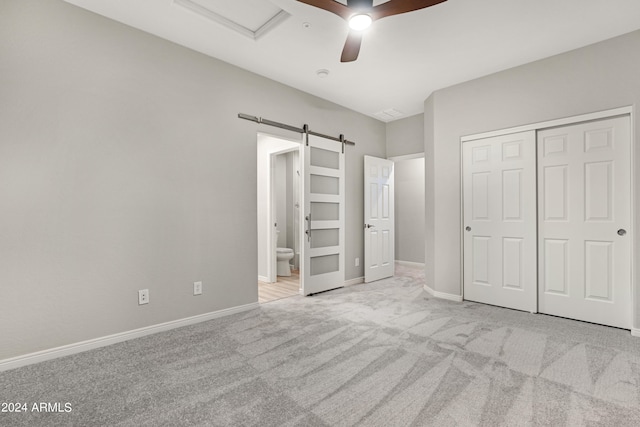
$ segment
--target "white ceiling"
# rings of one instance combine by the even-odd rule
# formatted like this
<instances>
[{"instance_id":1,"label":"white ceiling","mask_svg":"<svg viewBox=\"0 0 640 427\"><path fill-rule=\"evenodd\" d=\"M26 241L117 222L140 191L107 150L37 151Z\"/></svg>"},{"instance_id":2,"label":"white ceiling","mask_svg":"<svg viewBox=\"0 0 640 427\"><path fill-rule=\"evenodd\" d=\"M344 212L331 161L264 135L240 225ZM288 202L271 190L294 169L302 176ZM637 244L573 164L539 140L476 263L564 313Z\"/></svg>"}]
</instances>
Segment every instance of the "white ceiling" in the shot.
<instances>
[{"instance_id":1,"label":"white ceiling","mask_svg":"<svg viewBox=\"0 0 640 427\"><path fill-rule=\"evenodd\" d=\"M224 18L247 27L253 35L265 20L281 9L284 20L275 23L255 39L213 19L196 13L173 0L65 0L71 3L139 29L368 115L388 120L414 115L423 111L423 101L435 90L640 29L640 0L451 0L429 8L376 21L366 32L358 61L341 64L339 59L348 30L346 22L335 15L293 0L191 0L216 11ZM399 117L385 117L375 114L387 109L394 109L404 114ZM322 68L330 71L329 77L319 78L315 73ZM239 22L246 10L251 12L245 23Z\"/></svg>"}]
</instances>

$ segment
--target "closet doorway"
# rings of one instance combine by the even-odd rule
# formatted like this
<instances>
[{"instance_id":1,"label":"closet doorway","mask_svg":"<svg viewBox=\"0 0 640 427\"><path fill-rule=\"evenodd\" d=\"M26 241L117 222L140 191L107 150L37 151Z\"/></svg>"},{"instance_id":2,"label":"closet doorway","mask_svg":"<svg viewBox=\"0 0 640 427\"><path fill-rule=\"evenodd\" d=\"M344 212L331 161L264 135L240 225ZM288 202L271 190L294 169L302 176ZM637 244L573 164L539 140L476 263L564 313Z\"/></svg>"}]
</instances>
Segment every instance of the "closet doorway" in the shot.
<instances>
[{"instance_id":1,"label":"closet doorway","mask_svg":"<svg viewBox=\"0 0 640 427\"><path fill-rule=\"evenodd\" d=\"M628 329L631 325L632 296L631 287L632 206L631 201L631 118L627 115L541 127L511 134L493 135L464 141L462 150L463 166L463 231L464 299L528 311L548 314Z\"/></svg>"}]
</instances>

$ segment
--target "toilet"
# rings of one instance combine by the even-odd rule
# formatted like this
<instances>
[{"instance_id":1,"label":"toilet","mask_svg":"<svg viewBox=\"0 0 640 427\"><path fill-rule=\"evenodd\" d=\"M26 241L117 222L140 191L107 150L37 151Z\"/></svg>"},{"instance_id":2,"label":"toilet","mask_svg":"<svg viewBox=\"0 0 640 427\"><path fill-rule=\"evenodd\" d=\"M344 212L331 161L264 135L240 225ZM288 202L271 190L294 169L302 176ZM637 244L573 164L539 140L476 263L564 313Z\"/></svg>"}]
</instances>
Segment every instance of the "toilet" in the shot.
<instances>
[{"instance_id":1,"label":"toilet","mask_svg":"<svg viewBox=\"0 0 640 427\"><path fill-rule=\"evenodd\" d=\"M289 262L294 256L294 251L289 248L277 248L276 252L277 258L277 276L291 276L291 271Z\"/></svg>"}]
</instances>

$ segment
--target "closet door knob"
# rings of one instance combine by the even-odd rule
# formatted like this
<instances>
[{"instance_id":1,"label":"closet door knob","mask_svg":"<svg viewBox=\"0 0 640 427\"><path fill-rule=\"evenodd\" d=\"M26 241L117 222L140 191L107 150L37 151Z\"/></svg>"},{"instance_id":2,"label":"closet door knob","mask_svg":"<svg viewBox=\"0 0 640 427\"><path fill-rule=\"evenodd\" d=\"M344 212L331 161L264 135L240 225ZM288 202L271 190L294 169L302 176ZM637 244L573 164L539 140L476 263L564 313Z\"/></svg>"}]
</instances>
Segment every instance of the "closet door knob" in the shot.
<instances>
[{"instance_id":1,"label":"closet door knob","mask_svg":"<svg viewBox=\"0 0 640 427\"><path fill-rule=\"evenodd\" d=\"M621 236L625 236L627 232L626 231L625 229L619 229L617 232L618 235Z\"/></svg>"},{"instance_id":2,"label":"closet door knob","mask_svg":"<svg viewBox=\"0 0 640 427\"><path fill-rule=\"evenodd\" d=\"M466 226L465 229L467 232L471 231L471 227L470 226Z\"/></svg>"}]
</instances>

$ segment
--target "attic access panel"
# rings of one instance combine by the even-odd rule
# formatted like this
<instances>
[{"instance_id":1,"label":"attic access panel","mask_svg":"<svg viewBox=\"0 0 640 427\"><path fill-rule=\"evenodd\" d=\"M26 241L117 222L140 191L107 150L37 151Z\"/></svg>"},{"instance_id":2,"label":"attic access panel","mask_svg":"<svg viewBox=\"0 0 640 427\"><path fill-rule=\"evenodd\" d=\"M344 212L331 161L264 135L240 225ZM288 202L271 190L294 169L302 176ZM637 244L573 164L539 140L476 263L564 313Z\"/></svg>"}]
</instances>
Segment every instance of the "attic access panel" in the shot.
<instances>
[{"instance_id":1,"label":"attic access panel","mask_svg":"<svg viewBox=\"0 0 640 427\"><path fill-rule=\"evenodd\" d=\"M265 0L173 0L175 4L190 10L195 13L224 26L252 39L256 40L274 28L290 16L287 12L270 2Z\"/></svg>"}]
</instances>

